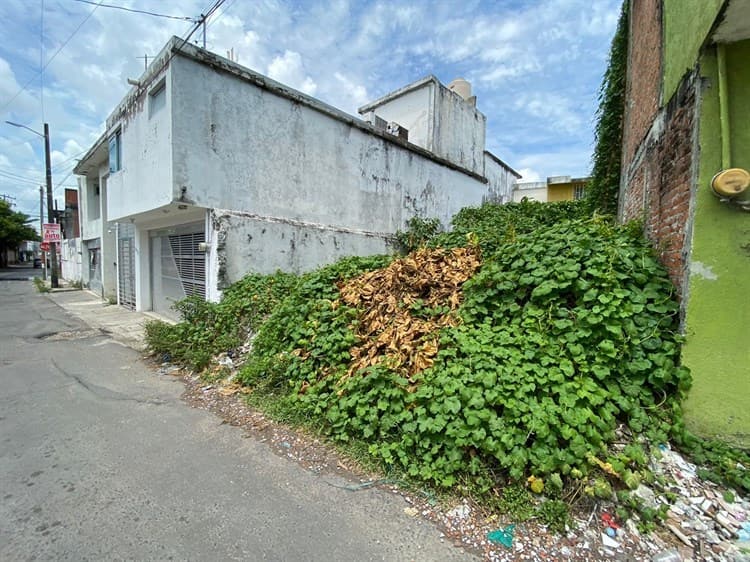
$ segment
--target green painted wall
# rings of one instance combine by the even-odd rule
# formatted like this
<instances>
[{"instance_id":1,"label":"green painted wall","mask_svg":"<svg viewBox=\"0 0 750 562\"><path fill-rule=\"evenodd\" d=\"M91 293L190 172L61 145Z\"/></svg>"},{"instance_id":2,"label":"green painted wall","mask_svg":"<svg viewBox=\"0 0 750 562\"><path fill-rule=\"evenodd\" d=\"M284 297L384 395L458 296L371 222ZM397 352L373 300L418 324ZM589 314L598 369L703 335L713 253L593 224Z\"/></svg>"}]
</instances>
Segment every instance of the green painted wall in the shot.
<instances>
[{"instance_id":1,"label":"green painted wall","mask_svg":"<svg viewBox=\"0 0 750 562\"><path fill-rule=\"evenodd\" d=\"M699 435L714 436L743 447L750 447L750 214L720 202L711 192L710 183L712 176L721 169L721 141L719 121L718 86L716 56L712 49L701 60L701 72L708 80L704 89L700 112L700 161L694 220L688 300L686 315L686 342L683 349L683 363L691 369L694 382L685 405L685 415L688 428ZM750 98L747 94L750 88L750 41L743 41L727 47L727 57L733 166L750 169Z\"/></svg>"},{"instance_id":2,"label":"green painted wall","mask_svg":"<svg viewBox=\"0 0 750 562\"><path fill-rule=\"evenodd\" d=\"M664 28L664 75L662 104L666 104L675 92L683 76L687 70L694 68L701 47L725 0L664 0L663 6Z\"/></svg>"}]
</instances>

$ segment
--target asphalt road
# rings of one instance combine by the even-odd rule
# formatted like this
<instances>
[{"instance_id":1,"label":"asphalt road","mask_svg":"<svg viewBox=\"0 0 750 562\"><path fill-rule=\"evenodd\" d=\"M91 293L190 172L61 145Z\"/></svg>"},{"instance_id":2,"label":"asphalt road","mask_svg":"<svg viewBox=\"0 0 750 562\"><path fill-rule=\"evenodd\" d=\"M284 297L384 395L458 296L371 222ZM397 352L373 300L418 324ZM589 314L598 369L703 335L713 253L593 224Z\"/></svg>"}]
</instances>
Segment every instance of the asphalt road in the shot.
<instances>
[{"instance_id":1,"label":"asphalt road","mask_svg":"<svg viewBox=\"0 0 750 562\"><path fill-rule=\"evenodd\" d=\"M43 272L42 268L33 268L32 266L24 264L25 265L18 265L7 268L0 268L0 281L5 280L10 280L23 281L31 279L33 277L41 277Z\"/></svg>"},{"instance_id":2,"label":"asphalt road","mask_svg":"<svg viewBox=\"0 0 750 562\"><path fill-rule=\"evenodd\" d=\"M265 444L243 437L243 431L223 424L213 414L191 408L179 399L183 385L173 378L152 373L134 351L83 325L33 288L30 282L0 281L0 546L0 560L283 560L287 561L420 560L467 560L469 554L439 539L439 531L426 521L404 515L404 500L373 488L354 492L330 486L351 484L334 476L315 474L273 453Z\"/></svg>"}]
</instances>

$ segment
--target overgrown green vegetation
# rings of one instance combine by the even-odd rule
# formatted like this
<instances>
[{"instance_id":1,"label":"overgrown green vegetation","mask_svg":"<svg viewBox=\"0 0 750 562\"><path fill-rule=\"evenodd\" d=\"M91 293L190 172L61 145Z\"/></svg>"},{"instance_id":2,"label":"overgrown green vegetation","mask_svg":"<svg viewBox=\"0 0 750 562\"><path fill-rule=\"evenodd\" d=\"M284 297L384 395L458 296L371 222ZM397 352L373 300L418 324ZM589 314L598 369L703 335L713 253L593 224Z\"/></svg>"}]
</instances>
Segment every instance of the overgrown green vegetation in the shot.
<instances>
[{"instance_id":1,"label":"overgrown green vegetation","mask_svg":"<svg viewBox=\"0 0 750 562\"><path fill-rule=\"evenodd\" d=\"M470 238L475 239L486 256L493 254L505 240L513 240L516 235L532 233L539 229L552 226L563 221L589 216L588 210L578 201L547 203L525 200L518 203L499 204L489 203L476 207L467 207L459 211L452 219L450 232L435 235L427 241L430 246L450 248L464 246Z\"/></svg>"},{"instance_id":2,"label":"overgrown green vegetation","mask_svg":"<svg viewBox=\"0 0 750 562\"><path fill-rule=\"evenodd\" d=\"M585 205L590 212L596 211L606 214L615 215L617 211L621 168L628 47L629 0L623 0L619 22L611 46L608 63L599 92L599 106L597 112L597 121L595 129L595 144L591 180L586 190Z\"/></svg>"},{"instance_id":3,"label":"overgrown green vegetation","mask_svg":"<svg viewBox=\"0 0 750 562\"><path fill-rule=\"evenodd\" d=\"M519 520L533 516L561 531L568 517L564 502L581 494L610 499L617 493L625 514L639 503L626 492L654 479L648 465L650 447L671 439L711 467L706 476L750 491L750 481L739 462L750 467L748 456L724 446L695 439L684 430L680 402L690 384L689 372L678 364L681 339L677 332L677 307L672 285L637 226L616 226L600 215L588 218L579 203L549 204L527 202L502 206L489 204L461 211L453 220L453 232L413 237L436 247L481 246L483 265L463 286L459 302L425 309L421 298L411 302L398 288L386 302L396 310L408 310L416 324L451 313L454 321L443 323L434 340L437 348L422 370L408 372L385 358L352 370L352 350L362 348L362 338L379 338L386 332L360 336L357 327L374 319L364 304L350 307L342 297L343 284L367 272L391 265L409 269L422 251L400 262L391 256L347 259L304 275L250 276L227 291L220 305L188 300L178 306L186 321L176 326L149 325L150 348L198 368L205 366L211 354L236 347L251 332L256 333L252 349L237 379L250 388L252 403L285 420L310 426L378 462L386 473L477 497L486 505L510 513ZM425 346L427 339L402 338L388 344ZM664 514L639 511L647 525ZM533 499L538 493L552 499L538 506Z\"/></svg>"},{"instance_id":4,"label":"overgrown green vegetation","mask_svg":"<svg viewBox=\"0 0 750 562\"><path fill-rule=\"evenodd\" d=\"M50 291L50 288L44 280L39 277L34 277L33 282L37 290L41 293L45 293Z\"/></svg>"},{"instance_id":5,"label":"overgrown green vegetation","mask_svg":"<svg viewBox=\"0 0 750 562\"><path fill-rule=\"evenodd\" d=\"M295 275L279 272L272 275L249 275L226 290L220 303L207 302L198 297L190 297L175 304L175 308L180 314L182 321L174 326L160 321L153 321L146 324L146 338L150 352L162 355L166 354L174 361L198 370L207 366L211 357L221 352L231 352L244 343L250 333L255 332L266 317L293 288L298 281Z\"/></svg>"},{"instance_id":6,"label":"overgrown green vegetation","mask_svg":"<svg viewBox=\"0 0 750 562\"><path fill-rule=\"evenodd\" d=\"M429 218L413 217L407 221L407 228L404 232L400 230L396 232L395 239L398 247L401 252L406 253L412 252L425 244L440 231L440 221L435 218Z\"/></svg>"},{"instance_id":7,"label":"overgrown green vegetation","mask_svg":"<svg viewBox=\"0 0 750 562\"><path fill-rule=\"evenodd\" d=\"M563 479L580 479L607 464L613 473L627 475L645 469L646 456L640 447L631 454L613 454L608 448L620 423L659 442L667 439L678 400L689 385L688 372L677 366L679 339L675 331L677 307L667 277L644 242L627 229L615 227L602 220L575 219L524 234L508 231L475 277L465 284L460 326L442 330L436 362L411 380L381 364L366 368L354 376L345 376L356 337L350 328L362 312L339 303L335 282L342 279L338 265L307 276L307 282L262 325L249 361L241 376L246 384L282 394L289 405L325 422L327 432L336 440L366 439L373 455L414 477L446 488L470 481L473 492L488 493L503 476L519 481L532 474L552 489L563 486ZM474 212L495 222L508 211L488 206Z\"/></svg>"}]
</instances>

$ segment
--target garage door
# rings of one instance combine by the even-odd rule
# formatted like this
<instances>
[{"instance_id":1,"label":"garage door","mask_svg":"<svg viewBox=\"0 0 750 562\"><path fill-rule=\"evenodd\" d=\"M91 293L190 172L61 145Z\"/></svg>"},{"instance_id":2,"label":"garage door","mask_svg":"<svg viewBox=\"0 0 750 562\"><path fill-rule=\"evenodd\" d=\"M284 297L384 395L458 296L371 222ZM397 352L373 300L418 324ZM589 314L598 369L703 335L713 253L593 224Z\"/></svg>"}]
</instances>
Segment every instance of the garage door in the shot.
<instances>
[{"instance_id":1,"label":"garage door","mask_svg":"<svg viewBox=\"0 0 750 562\"><path fill-rule=\"evenodd\" d=\"M187 297L195 295L205 299L205 271L205 254L200 248L205 239L204 223L200 222L151 232L152 282L153 310L170 318L178 318L178 314L172 308L174 303Z\"/></svg>"}]
</instances>

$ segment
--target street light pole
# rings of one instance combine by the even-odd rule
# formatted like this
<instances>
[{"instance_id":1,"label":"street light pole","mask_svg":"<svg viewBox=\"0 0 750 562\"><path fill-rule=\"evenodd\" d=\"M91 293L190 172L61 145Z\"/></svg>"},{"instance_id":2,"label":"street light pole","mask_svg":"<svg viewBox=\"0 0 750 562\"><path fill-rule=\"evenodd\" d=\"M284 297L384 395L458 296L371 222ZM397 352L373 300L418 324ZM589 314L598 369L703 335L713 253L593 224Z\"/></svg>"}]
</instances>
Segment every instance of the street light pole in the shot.
<instances>
[{"instance_id":1,"label":"street light pole","mask_svg":"<svg viewBox=\"0 0 750 562\"><path fill-rule=\"evenodd\" d=\"M40 185L39 189L40 201L40 212L39 216L40 224L40 233L43 233L44 215L43 216L44 200L44 187ZM44 261L42 270L43 276L43 280L46 281L47 277L46 256L46 252L42 252L42 256L41 256Z\"/></svg>"},{"instance_id":2,"label":"street light pole","mask_svg":"<svg viewBox=\"0 0 750 562\"><path fill-rule=\"evenodd\" d=\"M44 123L45 164L46 170L47 213L49 223L54 223L54 218L52 184L49 131L48 123ZM50 258L51 272L51 288L58 288L57 247L56 242L51 242L50 245L51 254Z\"/></svg>"},{"instance_id":3,"label":"street light pole","mask_svg":"<svg viewBox=\"0 0 750 562\"><path fill-rule=\"evenodd\" d=\"M6 123L16 127L23 128L43 138L44 140L47 202L48 222L53 224L54 220L51 167L50 151L49 128L48 124L44 122L44 134L41 133L25 125L9 121L5 121ZM59 288L57 263L56 242L51 242L50 247L51 251L50 262L51 269L50 274L52 288Z\"/></svg>"}]
</instances>

